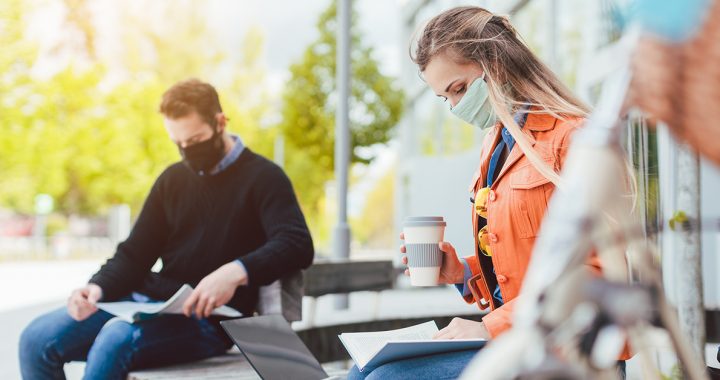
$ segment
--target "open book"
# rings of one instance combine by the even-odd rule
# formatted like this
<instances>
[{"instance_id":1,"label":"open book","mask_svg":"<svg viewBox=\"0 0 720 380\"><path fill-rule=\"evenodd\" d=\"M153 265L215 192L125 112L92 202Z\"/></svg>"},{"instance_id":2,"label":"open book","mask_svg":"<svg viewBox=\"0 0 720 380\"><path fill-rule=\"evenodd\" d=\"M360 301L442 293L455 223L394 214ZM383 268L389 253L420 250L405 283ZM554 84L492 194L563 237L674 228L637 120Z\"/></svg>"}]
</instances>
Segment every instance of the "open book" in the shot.
<instances>
[{"instance_id":1,"label":"open book","mask_svg":"<svg viewBox=\"0 0 720 380\"><path fill-rule=\"evenodd\" d=\"M367 367L374 368L382 364L396 360L432 354L482 348L487 340L481 339L436 340L431 338L439 330L434 321L430 321L421 324L401 329L377 332L355 333L345 333L338 335L341 341L361 372Z\"/></svg>"},{"instance_id":2,"label":"open book","mask_svg":"<svg viewBox=\"0 0 720 380\"><path fill-rule=\"evenodd\" d=\"M169 299L162 303L157 302L151 303L143 303L130 301L98 303L97 307L121 319L131 323L152 318L160 314L182 314L182 308L184 303L190 296L194 289L186 283ZM211 314L230 317L240 317L243 315L234 309L227 306L219 306Z\"/></svg>"}]
</instances>

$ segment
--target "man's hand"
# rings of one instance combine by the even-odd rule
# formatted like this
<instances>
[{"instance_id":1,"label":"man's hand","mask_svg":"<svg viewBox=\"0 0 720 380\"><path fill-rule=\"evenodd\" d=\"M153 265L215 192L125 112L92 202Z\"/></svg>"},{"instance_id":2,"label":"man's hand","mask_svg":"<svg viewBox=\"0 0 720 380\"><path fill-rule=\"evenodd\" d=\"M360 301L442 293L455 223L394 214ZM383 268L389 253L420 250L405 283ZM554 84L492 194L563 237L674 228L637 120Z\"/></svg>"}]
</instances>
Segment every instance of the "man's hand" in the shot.
<instances>
[{"instance_id":1,"label":"man's hand","mask_svg":"<svg viewBox=\"0 0 720 380\"><path fill-rule=\"evenodd\" d=\"M454 247L449 242L440 242L439 247L443 255L439 279L439 283L452 284L458 284L463 282L464 276L464 266L460 261ZM401 253L406 254L406 247L403 243L400 247ZM403 255L402 258L402 263L406 265L408 264L407 256ZM400 239L404 241L404 233L400 233ZM409 276L409 269L405 269L405 275Z\"/></svg>"},{"instance_id":2,"label":"man's hand","mask_svg":"<svg viewBox=\"0 0 720 380\"><path fill-rule=\"evenodd\" d=\"M197 318L207 318L215 308L226 304L233 296L237 287L247 284L247 274L244 268L239 264L235 262L231 262L224 265L208 275L201 280L190 296L183 305L183 312L186 316L190 317L194 312Z\"/></svg>"},{"instance_id":3,"label":"man's hand","mask_svg":"<svg viewBox=\"0 0 720 380\"><path fill-rule=\"evenodd\" d=\"M84 320L97 311L96 303L102 296L102 289L97 284L90 283L85 286L74 290L68 299L67 309L69 314L74 320L79 321Z\"/></svg>"},{"instance_id":4,"label":"man's hand","mask_svg":"<svg viewBox=\"0 0 720 380\"><path fill-rule=\"evenodd\" d=\"M459 318L453 318L448 326L440 330L433 337L433 339L484 339L489 340L491 337L488 331L482 322L478 322Z\"/></svg>"}]
</instances>

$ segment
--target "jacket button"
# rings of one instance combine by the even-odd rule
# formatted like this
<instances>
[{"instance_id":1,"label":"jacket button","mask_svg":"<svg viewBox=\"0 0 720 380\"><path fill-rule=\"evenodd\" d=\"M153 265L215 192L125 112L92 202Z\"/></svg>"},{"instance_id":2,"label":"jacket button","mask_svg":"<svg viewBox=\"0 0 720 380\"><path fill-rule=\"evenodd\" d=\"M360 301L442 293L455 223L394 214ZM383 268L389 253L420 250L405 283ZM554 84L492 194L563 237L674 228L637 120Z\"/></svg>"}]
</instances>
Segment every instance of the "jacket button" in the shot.
<instances>
[{"instance_id":1,"label":"jacket button","mask_svg":"<svg viewBox=\"0 0 720 380\"><path fill-rule=\"evenodd\" d=\"M488 235L489 241L493 243L497 243L498 241L498 237L497 235L493 233L489 233Z\"/></svg>"},{"instance_id":2,"label":"jacket button","mask_svg":"<svg viewBox=\"0 0 720 380\"><path fill-rule=\"evenodd\" d=\"M480 301L481 305L488 305L487 299L486 301L483 297Z\"/></svg>"},{"instance_id":3,"label":"jacket button","mask_svg":"<svg viewBox=\"0 0 720 380\"><path fill-rule=\"evenodd\" d=\"M499 283L505 283L507 281L507 277L503 275L497 275L497 279Z\"/></svg>"},{"instance_id":4,"label":"jacket button","mask_svg":"<svg viewBox=\"0 0 720 380\"><path fill-rule=\"evenodd\" d=\"M495 191L491 190L490 191L488 196L490 201L495 201L496 199L496 195Z\"/></svg>"}]
</instances>

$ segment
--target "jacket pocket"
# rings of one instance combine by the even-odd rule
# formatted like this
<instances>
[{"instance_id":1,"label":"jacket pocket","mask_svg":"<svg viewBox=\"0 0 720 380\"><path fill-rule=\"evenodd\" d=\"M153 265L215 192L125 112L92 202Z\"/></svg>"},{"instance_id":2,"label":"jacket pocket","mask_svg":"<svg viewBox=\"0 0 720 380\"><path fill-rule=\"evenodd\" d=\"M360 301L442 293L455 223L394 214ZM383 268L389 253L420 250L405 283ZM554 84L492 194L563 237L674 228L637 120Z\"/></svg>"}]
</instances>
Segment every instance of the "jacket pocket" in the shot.
<instances>
[{"instance_id":1,"label":"jacket pocket","mask_svg":"<svg viewBox=\"0 0 720 380\"><path fill-rule=\"evenodd\" d=\"M529 163L516 169L510 176L511 197L511 216L521 238L532 238L537 236L543 218L547 207L548 199L554 187L550 180L544 177L532 164ZM554 168L555 163L553 158L544 158L544 161L552 168Z\"/></svg>"}]
</instances>

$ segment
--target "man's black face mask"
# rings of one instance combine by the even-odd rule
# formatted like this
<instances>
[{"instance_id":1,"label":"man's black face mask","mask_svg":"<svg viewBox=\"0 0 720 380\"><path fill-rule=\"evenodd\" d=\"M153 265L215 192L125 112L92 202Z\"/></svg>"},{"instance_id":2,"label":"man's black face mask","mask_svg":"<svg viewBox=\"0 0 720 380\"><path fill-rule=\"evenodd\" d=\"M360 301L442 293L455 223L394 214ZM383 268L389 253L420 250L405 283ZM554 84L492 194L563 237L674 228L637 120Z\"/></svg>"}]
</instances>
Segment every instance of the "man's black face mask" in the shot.
<instances>
[{"instance_id":1,"label":"man's black face mask","mask_svg":"<svg viewBox=\"0 0 720 380\"><path fill-rule=\"evenodd\" d=\"M224 155L224 144L222 134L215 129L212 136L207 140L199 142L184 148L178 146L179 151L186 165L197 173L208 174L220 161Z\"/></svg>"}]
</instances>

